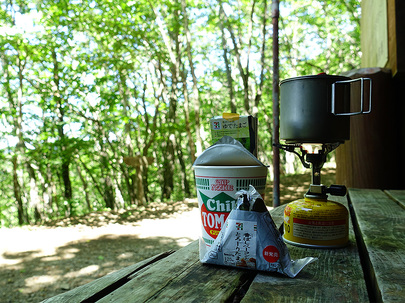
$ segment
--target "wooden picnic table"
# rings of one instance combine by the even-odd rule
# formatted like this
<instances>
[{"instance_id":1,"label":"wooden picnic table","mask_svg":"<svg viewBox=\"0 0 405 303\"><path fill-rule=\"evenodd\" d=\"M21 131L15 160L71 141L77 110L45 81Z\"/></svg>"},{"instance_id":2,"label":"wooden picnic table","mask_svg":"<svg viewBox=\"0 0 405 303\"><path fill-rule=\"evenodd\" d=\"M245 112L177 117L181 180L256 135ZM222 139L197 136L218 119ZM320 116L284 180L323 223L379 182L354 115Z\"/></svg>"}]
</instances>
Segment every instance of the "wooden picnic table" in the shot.
<instances>
[{"instance_id":1,"label":"wooden picnic table","mask_svg":"<svg viewBox=\"0 0 405 303\"><path fill-rule=\"evenodd\" d=\"M350 242L347 247L338 249L320 249L306 248L288 245L292 260L310 256L320 259L306 267L294 279L275 273L267 273L201 264L198 255L198 240L175 252L166 252L98 279L92 282L46 300L44 302L169 302L177 301L186 302L405 302L405 190L350 189L346 197L333 197L329 199L341 202L347 206L351 213ZM284 206L271 210L271 215L278 226L282 224Z\"/></svg>"}]
</instances>

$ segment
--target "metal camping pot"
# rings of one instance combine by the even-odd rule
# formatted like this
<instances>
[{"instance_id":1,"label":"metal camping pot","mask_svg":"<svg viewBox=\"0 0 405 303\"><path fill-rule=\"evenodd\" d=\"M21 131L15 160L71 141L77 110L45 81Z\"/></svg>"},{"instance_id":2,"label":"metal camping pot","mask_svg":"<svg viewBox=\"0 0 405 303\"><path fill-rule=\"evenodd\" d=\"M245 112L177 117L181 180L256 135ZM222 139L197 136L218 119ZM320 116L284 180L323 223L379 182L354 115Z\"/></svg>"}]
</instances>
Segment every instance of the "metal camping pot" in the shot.
<instances>
[{"instance_id":1,"label":"metal camping pot","mask_svg":"<svg viewBox=\"0 0 405 303\"><path fill-rule=\"evenodd\" d=\"M280 82L280 138L288 143L330 143L343 142L350 139L350 116L353 115L369 113L371 110L371 79L363 78L352 80L348 77L333 75L320 74L286 79ZM355 112L350 112L351 104L351 82L360 82L360 109ZM369 81L370 92L367 110L364 110L364 81Z\"/></svg>"}]
</instances>

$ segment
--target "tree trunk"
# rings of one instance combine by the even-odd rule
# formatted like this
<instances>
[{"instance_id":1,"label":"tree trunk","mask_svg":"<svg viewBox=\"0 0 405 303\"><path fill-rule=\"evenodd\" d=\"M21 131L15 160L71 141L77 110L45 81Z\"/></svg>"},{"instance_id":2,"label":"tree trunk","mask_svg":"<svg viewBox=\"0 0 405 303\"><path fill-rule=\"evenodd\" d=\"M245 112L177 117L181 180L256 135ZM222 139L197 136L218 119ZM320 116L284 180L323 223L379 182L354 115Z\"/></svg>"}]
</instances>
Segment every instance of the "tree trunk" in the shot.
<instances>
[{"instance_id":1,"label":"tree trunk","mask_svg":"<svg viewBox=\"0 0 405 303\"><path fill-rule=\"evenodd\" d=\"M170 199L174 186L174 165L173 165L175 160L173 138L171 137L175 135L170 135L168 139L164 142L163 151L162 149L163 155L163 175L162 194L161 199L164 200Z\"/></svg>"},{"instance_id":2,"label":"tree trunk","mask_svg":"<svg viewBox=\"0 0 405 303\"><path fill-rule=\"evenodd\" d=\"M115 209L115 197L114 193L113 184L111 177L107 175L105 178L105 187L104 196L105 206L110 209L113 210Z\"/></svg>"},{"instance_id":3,"label":"tree trunk","mask_svg":"<svg viewBox=\"0 0 405 303\"><path fill-rule=\"evenodd\" d=\"M103 139L106 139L104 131L99 123L98 125L99 131L102 135L99 139L100 149L100 153L101 161L100 159L101 167L101 174L104 181L103 188L103 197L106 207L114 211L115 199L113 187L113 183L110 176L108 171L110 167L108 154L103 142Z\"/></svg>"},{"instance_id":4,"label":"tree trunk","mask_svg":"<svg viewBox=\"0 0 405 303\"><path fill-rule=\"evenodd\" d=\"M225 33L224 26L224 21L225 19L224 12L221 8L220 11L220 21L221 37L221 41L223 52L223 56L226 69L227 80L227 84L229 93L230 103L229 101L230 107L231 114L232 113L236 113L237 111L233 87L232 73L228 57L228 49L226 43Z\"/></svg>"},{"instance_id":5,"label":"tree trunk","mask_svg":"<svg viewBox=\"0 0 405 303\"><path fill-rule=\"evenodd\" d=\"M65 124L64 119L64 107L63 100L61 96L62 94L60 90L59 65L59 61L58 63L57 58L56 50L54 48L52 51L53 65L53 83L54 87L53 90L54 94L53 97L56 105L57 121L57 128L61 145L61 158L62 163L61 168L61 173L63 181L64 187L64 197L68 203L69 207L69 213L72 215L74 211L72 203L72 188L70 178L69 168L70 164L70 155L67 149L66 143L66 139L63 128Z\"/></svg>"},{"instance_id":6,"label":"tree trunk","mask_svg":"<svg viewBox=\"0 0 405 303\"><path fill-rule=\"evenodd\" d=\"M174 165L175 153L173 141L175 136L175 131L177 103L177 97L180 95L177 86L179 80L180 68L180 62L178 54L180 54L179 33L179 29L175 27L173 32L166 33L167 27L165 28L160 14L155 8L154 10L158 26L166 47L170 60L169 64L171 75L171 87L169 99L169 107L166 119L165 120L165 125L167 125L168 132L167 137L163 145L163 177L164 177L162 189L162 199L170 199L174 186ZM160 83L165 86L166 79L162 79L164 74L160 68ZM179 11L175 10L173 14L175 19L179 20Z\"/></svg>"},{"instance_id":7,"label":"tree trunk","mask_svg":"<svg viewBox=\"0 0 405 303\"><path fill-rule=\"evenodd\" d=\"M83 167L87 173L90 177L93 183L93 185L96 189L98 193L99 193L102 198L104 196L103 191L100 186L99 183L96 178L92 173L85 163L79 159L80 163L84 166Z\"/></svg>"},{"instance_id":8,"label":"tree trunk","mask_svg":"<svg viewBox=\"0 0 405 303\"><path fill-rule=\"evenodd\" d=\"M92 210L92 206L90 200L88 189L88 183L84 176L80 167L80 165L76 165L76 170L79 177L82 183L84 195L85 195L85 199L88 211L90 211Z\"/></svg>"},{"instance_id":9,"label":"tree trunk","mask_svg":"<svg viewBox=\"0 0 405 303\"><path fill-rule=\"evenodd\" d=\"M46 175L44 178L44 175L39 168L37 171L38 176L37 178L39 182L40 186L42 206L41 208L42 210L42 215L43 219L46 215L50 215L53 213L52 202L52 190L51 181L46 181ZM47 166L45 166L45 170L48 170Z\"/></svg>"},{"instance_id":10,"label":"tree trunk","mask_svg":"<svg viewBox=\"0 0 405 303\"><path fill-rule=\"evenodd\" d=\"M13 129L12 133L17 137L17 142L12 160L13 166L13 181L14 197L16 201L19 226L29 221L29 219L25 212L22 197L22 190L21 183L19 179L19 169L23 169L19 159L24 153L25 146L24 142L22 126L23 114L22 109L23 87L23 71L25 67L25 64L18 53L16 60L18 76L18 86L17 97L15 98L10 85L11 79L9 71L9 60L4 55L2 61L6 79L5 87L10 108L13 113Z\"/></svg>"},{"instance_id":11,"label":"tree trunk","mask_svg":"<svg viewBox=\"0 0 405 303\"><path fill-rule=\"evenodd\" d=\"M181 144L180 135L176 141L177 158L179 159L180 169L181 167L181 172L183 183L182 189L183 191L183 196L185 196L187 198L191 197L191 193L190 186L187 176L187 168L184 160L184 156L182 151Z\"/></svg>"},{"instance_id":12,"label":"tree trunk","mask_svg":"<svg viewBox=\"0 0 405 303\"><path fill-rule=\"evenodd\" d=\"M268 16L268 11L267 0L264 0L263 24L262 27L262 41L260 55L260 80L258 89L255 97L253 110L252 111L252 116L256 116L259 111L258 109L261 99L263 91L264 78L265 60L266 40L266 35L267 31L266 28Z\"/></svg>"},{"instance_id":13,"label":"tree trunk","mask_svg":"<svg viewBox=\"0 0 405 303\"><path fill-rule=\"evenodd\" d=\"M30 208L34 210L34 218L35 222L38 222L42 220L43 208L43 204L40 202L42 202L40 198L35 171L31 164L30 163L26 163L26 165L28 172L30 180L30 204L29 202Z\"/></svg>"},{"instance_id":14,"label":"tree trunk","mask_svg":"<svg viewBox=\"0 0 405 303\"><path fill-rule=\"evenodd\" d=\"M20 226L24 224L24 209L22 200L21 195L21 187L19 183L18 176L18 156L14 155L12 159L13 167L13 181L14 197L16 201L17 205L18 222Z\"/></svg>"},{"instance_id":15,"label":"tree trunk","mask_svg":"<svg viewBox=\"0 0 405 303\"><path fill-rule=\"evenodd\" d=\"M193 60L193 56L191 50L192 49L191 44L191 34L188 25L188 16L186 8L186 0L181 0L183 14L185 35L186 35L186 47L188 60L190 68L190 72L193 80L192 98L195 118L194 117L195 123L195 136L196 138L195 143L197 151L197 155L201 154L203 146L202 141L200 129L201 128L200 115L201 106L198 85L198 81L195 73L195 69ZM194 149L191 149L192 161L194 163L196 157ZM194 144L189 145L194 147Z\"/></svg>"},{"instance_id":16,"label":"tree trunk","mask_svg":"<svg viewBox=\"0 0 405 303\"><path fill-rule=\"evenodd\" d=\"M240 49L239 44L236 38L233 30L232 27L228 21L221 1L219 1L220 3L220 14L224 16L225 24L227 29L230 34L233 45L238 67L240 75L242 79L244 95L244 107L246 112L248 113L250 112L249 85L249 66L247 63L246 69L246 73L242 65ZM248 55L250 51L251 50L248 50Z\"/></svg>"},{"instance_id":17,"label":"tree trunk","mask_svg":"<svg viewBox=\"0 0 405 303\"><path fill-rule=\"evenodd\" d=\"M184 99L184 104L185 124L185 129L187 134L188 142L188 143L190 150L191 160L193 164L196 159L196 153L194 140L192 135L190 123L189 104L189 99L187 87L187 79L186 71L183 71L182 74L183 91Z\"/></svg>"},{"instance_id":18,"label":"tree trunk","mask_svg":"<svg viewBox=\"0 0 405 303\"><path fill-rule=\"evenodd\" d=\"M47 182L49 186L49 190L48 191L50 198L50 206L53 210L56 205L56 211L59 211L59 205L58 200L59 202L59 197L57 194L57 190L55 182L53 181L54 179L51 167L52 166L48 163L46 167L47 171L46 172Z\"/></svg>"},{"instance_id":19,"label":"tree trunk","mask_svg":"<svg viewBox=\"0 0 405 303\"><path fill-rule=\"evenodd\" d=\"M149 152L150 148L155 141L157 128L158 118L160 114L160 103L163 98L163 91L164 86L161 84L162 89L157 92L155 90L155 96L154 113L152 123L150 123L147 112L146 107L146 102L145 98L146 92L146 83L144 87L142 100L143 104L145 118L146 132L148 135L145 142L142 152L142 157L147 157ZM147 203L149 200L149 196L148 173L149 173L148 169L145 169L143 175L144 189L145 199ZM153 75L153 71L150 71L150 74ZM154 72L157 73L157 71L155 68ZM158 158L155 155L154 159ZM152 163L147 163L150 164Z\"/></svg>"},{"instance_id":20,"label":"tree trunk","mask_svg":"<svg viewBox=\"0 0 405 303\"><path fill-rule=\"evenodd\" d=\"M138 204L142 205L146 205L147 204L146 201L144 189L143 184L144 186L144 171L147 170L147 166L144 164L143 157L140 157L140 164L136 171L136 180L137 192L137 196Z\"/></svg>"},{"instance_id":21,"label":"tree trunk","mask_svg":"<svg viewBox=\"0 0 405 303\"><path fill-rule=\"evenodd\" d=\"M130 105L128 99L128 88L126 83L127 77L125 71L121 69L118 70L119 76L119 89L123 102L123 116L128 119L124 126L124 132L123 134L125 142L126 152L129 157L132 157L134 154L134 150L131 137L131 126L129 122L130 115L127 110L130 110ZM130 200L130 204L137 204L136 198L137 194L135 191L134 178L130 178L130 176L127 168L122 165L122 170L125 180L127 186L128 194ZM143 193L143 188L141 190Z\"/></svg>"}]
</instances>

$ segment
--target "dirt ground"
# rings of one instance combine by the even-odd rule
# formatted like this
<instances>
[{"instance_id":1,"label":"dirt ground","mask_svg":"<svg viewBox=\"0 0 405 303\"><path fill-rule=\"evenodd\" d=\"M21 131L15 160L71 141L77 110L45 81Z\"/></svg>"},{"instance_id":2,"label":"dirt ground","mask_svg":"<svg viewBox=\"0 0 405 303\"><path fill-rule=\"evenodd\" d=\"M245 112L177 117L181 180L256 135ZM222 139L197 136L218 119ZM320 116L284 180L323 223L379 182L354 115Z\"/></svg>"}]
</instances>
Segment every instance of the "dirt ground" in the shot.
<instances>
[{"instance_id":1,"label":"dirt ground","mask_svg":"<svg viewBox=\"0 0 405 303\"><path fill-rule=\"evenodd\" d=\"M80 217L50 222L41 226L26 226L18 228L0 229L0 303L37 302L72 289L117 270L133 264L164 251L179 249L198 238L200 231L198 208L196 198L184 201L167 203L151 203L147 208L141 207L135 209L118 212L99 212ZM302 197L310 184L310 174L282 176L280 188L281 205ZM334 183L334 172L332 168L323 178L323 182L327 185ZM266 191L266 204L271 205L273 189L269 186Z\"/></svg>"},{"instance_id":2,"label":"dirt ground","mask_svg":"<svg viewBox=\"0 0 405 303\"><path fill-rule=\"evenodd\" d=\"M19 228L0 229L0 303L19 303L38 302L86 283L117 270L128 266L165 251L178 249L197 239L200 231L199 225L195 224L198 214L197 199L171 203L151 203L147 209L143 208L119 213L103 212L93 213L79 218L50 222L48 226L27 226Z\"/></svg>"}]
</instances>

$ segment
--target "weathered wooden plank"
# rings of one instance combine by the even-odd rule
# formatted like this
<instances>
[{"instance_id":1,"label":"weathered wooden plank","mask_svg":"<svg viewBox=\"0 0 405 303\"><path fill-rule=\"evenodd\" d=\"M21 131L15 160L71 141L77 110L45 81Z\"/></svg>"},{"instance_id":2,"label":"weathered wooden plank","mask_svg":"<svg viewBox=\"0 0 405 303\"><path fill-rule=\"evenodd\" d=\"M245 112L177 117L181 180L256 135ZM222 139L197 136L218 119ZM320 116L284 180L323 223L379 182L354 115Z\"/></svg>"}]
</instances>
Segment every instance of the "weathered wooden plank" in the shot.
<instances>
[{"instance_id":1,"label":"weathered wooden plank","mask_svg":"<svg viewBox=\"0 0 405 303\"><path fill-rule=\"evenodd\" d=\"M109 288L118 287L124 283L125 283L130 275L146 266L154 263L161 259L166 257L172 253L174 253L172 251L166 252L150 258L123 269L117 271L86 284L71 290L48 299L41 302L46 303L67 303L84 302L90 298L104 291L111 291L111 289Z\"/></svg>"},{"instance_id":2,"label":"weathered wooden plank","mask_svg":"<svg viewBox=\"0 0 405 303\"><path fill-rule=\"evenodd\" d=\"M365 250L364 258L366 263L369 267L368 275L371 280L371 290L374 291L375 301L392 302L405 302L405 277L404 273L405 265L405 212L403 208L392 200L386 194L379 190L350 189L349 193L350 197L364 244Z\"/></svg>"},{"instance_id":3,"label":"weathered wooden plank","mask_svg":"<svg viewBox=\"0 0 405 303\"><path fill-rule=\"evenodd\" d=\"M252 283L242 302L355 302L369 302L366 286L364 280L354 233L351 227L349 233L350 244L347 247L338 249L312 249L288 245L289 251L292 259L297 259L309 256L320 258L320 259L304 268L297 277L293 279L279 275L263 273L258 274ZM275 222L282 222L282 209L280 208L271 213ZM346 199L342 197L331 197L330 199L341 203L347 205Z\"/></svg>"},{"instance_id":4,"label":"weathered wooden plank","mask_svg":"<svg viewBox=\"0 0 405 303\"><path fill-rule=\"evenodd\" d=\"M200 264L198 254L198 240L194 242L161 261L131 276L131 281L125 284L118 290L109 294L98 302L132 302L135 297L137 302L171 302L175 301L188 302L224 302L230 297L239 284L248 279L253 272L240 271L240 270Z\"/></svg>"},{"instance_id":5,"label":"weathered wooden plank","mask_svg":"<svg viewBox=\"0 0 405 303\"><path fill-rule=\"evenodd\" d=\"M364 51L362 58L362 66L385 66L388 60L388 49L387 24L388 26L387 17L387 0L369 0L367 1L363 1L361 6L363 15L366 16L361 19L361 28L363 29L361 32L361 44Z\"/></svg>"},{"instance_id":6,"label":"weathered wooden plank","mask_svg":"<svg viewBox=\"0 0 405 303\"><path fill-rule=\"evenodd\" d=\"M252 271L246 271L210 265L206 265L196 262L192 267L178 276L166 287L146 302L229 302L234 293L244 282L252 280L256 273Z\"/></svg>"},{"instance_id":7,"label":"weathered wooden plank","mask_svg":"<svg viewBox=\"0 0 405 303\"><path fill-rule=\"evenodd\" d=\"M405 191L403 190L386 190L385 193L397 202L401 207L405 209Z\"/></svg>"}]
</instances>

